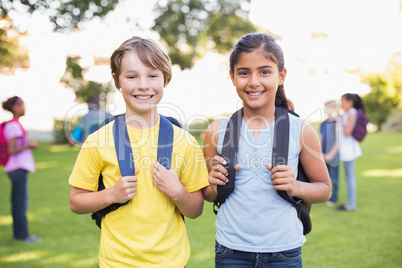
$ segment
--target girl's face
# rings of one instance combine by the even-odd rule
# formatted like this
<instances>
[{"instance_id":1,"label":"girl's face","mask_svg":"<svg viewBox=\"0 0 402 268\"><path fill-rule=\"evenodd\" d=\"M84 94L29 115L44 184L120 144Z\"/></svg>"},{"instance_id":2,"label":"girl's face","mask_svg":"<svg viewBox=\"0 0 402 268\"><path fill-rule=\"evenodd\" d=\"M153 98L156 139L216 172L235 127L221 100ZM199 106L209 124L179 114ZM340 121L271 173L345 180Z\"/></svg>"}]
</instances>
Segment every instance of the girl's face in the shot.
<instances>
[{"instance_id":1,"label":"girl's face","mask_svg":"<svg viewBox=\"0 0 402 268\"><path fill-rule=\"evenodd\" d=\"M276 93L278 86L283 84L286 76L286 68L281 72L279 72L277 64L268 58L267 59L265 51L259 49L249 53L242 54L234 67L233 74L230 70L230 75L234 86L236 87L237 93L244 103L244 106L256 109L266 107L271 105L274 106Z\"/></svg>"},{"instance_id":2,"label":"girl's face","mask_svg":"<svg viewBox=\"0 0 402 268\"><path fill-rule=\"evenodd\" d=\"M14 105L12 109L13 114L16 116L21 117L19 116L24 116L25 114L25 105L23 101L20 101L20 103Z\"/></svg>"},{"instance_id":3,"label":"girl's face","mask_svg":"<svg viewBox=\"0 0 402 268\"><path fill-rule=\"evenodd\" d=\"M341 100L341 105L342 109L346 112L353 107L353 102L352 100L348 100L344 97L342 97Z\"/></svg>"},{"instance_id":4,"label":"girl's face","mask_svg":"<svg viewBox=\"0 0 402 268\"><path fill-rule=\"evenodd\" d=\"M138 115L151 112L162 99L164 86L164 77L162 71L158 69L154 69L147 66L143 63L134 51L128 51L123 56L121 61L120 76L116 79L118 79L121 91L126 104L127 113L130 115L134 114Z\"/></svg>"}]
</instances>

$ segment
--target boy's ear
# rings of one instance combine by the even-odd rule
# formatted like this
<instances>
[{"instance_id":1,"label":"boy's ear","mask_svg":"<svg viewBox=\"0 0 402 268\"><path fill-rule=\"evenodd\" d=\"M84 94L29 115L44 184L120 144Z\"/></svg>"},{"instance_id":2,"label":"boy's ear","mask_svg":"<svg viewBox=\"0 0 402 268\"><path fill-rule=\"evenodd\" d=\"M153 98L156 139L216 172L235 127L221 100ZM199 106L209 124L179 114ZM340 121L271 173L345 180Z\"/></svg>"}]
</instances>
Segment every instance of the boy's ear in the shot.
<instances>
[{"instance_id":1,"label":"boy's ear","mask_svg":"<svg viewBox=\"0 0 402 268\"><path fill-rule=\"evenodd\" d=\"M112 76L115 83L116 88L119 89L120 88L118 80L118 77L117 79L115 73L112 73Z\"/></svg>"}]
</instances>

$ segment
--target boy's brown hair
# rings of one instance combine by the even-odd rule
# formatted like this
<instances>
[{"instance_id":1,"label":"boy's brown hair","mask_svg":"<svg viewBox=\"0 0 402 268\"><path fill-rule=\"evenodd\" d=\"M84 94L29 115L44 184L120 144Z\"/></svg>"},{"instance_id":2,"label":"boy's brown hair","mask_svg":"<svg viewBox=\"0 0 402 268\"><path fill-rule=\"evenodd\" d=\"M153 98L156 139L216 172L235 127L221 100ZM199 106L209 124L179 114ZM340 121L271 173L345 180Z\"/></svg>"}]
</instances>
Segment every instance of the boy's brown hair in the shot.
<instances>
[{"instance_id":1,"label":"boy's brown hair","mask_svg":"<svg viewBox=\"0 0 402 268\"><path fill-rule=\"evenodd\" d=\"M114 75L114 79L116 87L120 89L119 82L120 71L121 65L121 61L123 57L126 52L131 51L135 52L143 63L148 67L156 69L161 70L164 76L164 84L166 87L171 80L172 76L172 70L171 61L167 54L166 54L156 42L150 39L146 39L139 37L135 36L127 40L116 49L113 53L111 57L111 71Z\"/></svg>"}]
</instances>

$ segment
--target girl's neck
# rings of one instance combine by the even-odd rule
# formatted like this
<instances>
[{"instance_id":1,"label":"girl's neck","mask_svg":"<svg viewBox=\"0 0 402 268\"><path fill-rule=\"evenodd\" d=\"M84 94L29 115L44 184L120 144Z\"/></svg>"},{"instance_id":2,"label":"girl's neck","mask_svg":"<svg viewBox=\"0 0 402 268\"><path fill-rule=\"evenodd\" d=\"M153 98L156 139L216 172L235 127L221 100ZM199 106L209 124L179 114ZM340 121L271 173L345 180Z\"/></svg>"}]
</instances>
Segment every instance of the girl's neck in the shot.
<instances>
[{"instance_id":1,"label":"girl's neck","mask_svg":"<svg viewBox=\"0 0 402 268\"><path fill-rule=\"evenodd\" d=\"M243 118L246 124L249 129L264 129L268 127L275 119L275 106L269 107L266 106L255 109L248 107L244 107L243 112Z\"/></svg>"}]
</instances>

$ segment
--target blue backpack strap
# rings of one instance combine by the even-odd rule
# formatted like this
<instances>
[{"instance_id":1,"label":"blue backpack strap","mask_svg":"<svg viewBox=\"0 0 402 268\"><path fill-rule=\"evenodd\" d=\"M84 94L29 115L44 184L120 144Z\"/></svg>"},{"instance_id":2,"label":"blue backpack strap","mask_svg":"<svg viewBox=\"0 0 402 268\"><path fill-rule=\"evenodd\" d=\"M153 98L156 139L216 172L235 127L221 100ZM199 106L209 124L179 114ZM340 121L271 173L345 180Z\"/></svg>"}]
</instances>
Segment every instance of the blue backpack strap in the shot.
<instances>
[{"instance_id":1,"label":"blue backpack strap","mask_svg":"<svg viewBox=\"0 0 402 268\"><path fill-rule=\"evenodd\" d=\"M133 176L135 172L135 168L133 159L133 155L131 145L129 138L126 123L125 116L124 114L117 117L114 124L113 129L113 134L115 146L116 153L120 170L122 176Z\"/></svg>"},{"instance_id":2,"label":"blue backpack strap","mask_svg":"<svg viewBox=\"0 0 402 268\"><path fill-rule=\"evenodd\" d=\"M114 120L113 133L115 148L120 170L122 176L130 176L134 175L135 169L131 145L129 138L124 114L112 117L109 117L102 126ZM158 150L157 154L158 162L162 164L166 169L170 169L173 144L173 139L174 131L173 126L169 119L161 115L160 116L160 124L158 142ZM101 227L101 219L107 214L117 209L122 206L126 205L129 201L122 203L116 203L109 206L92 214L92 220L93 218L100 229ZM100 174L98 182L98 191L105 189L102 175Z\"/></svg>"},{"instance_id":3,"label":"blue backpack strap","mask_svg":"<svg viewBox=\"0 0 402 268\"><path fill-rule=\"evenodd\" d=\"M171 165L172 150L173 144L173 138L174 132L172 124L167 118L161 115L160 116L160 125L158 139L158 147L157 156L158 162L164 166L165 168L169 170Z\"/></svg>"}]
</instances>

